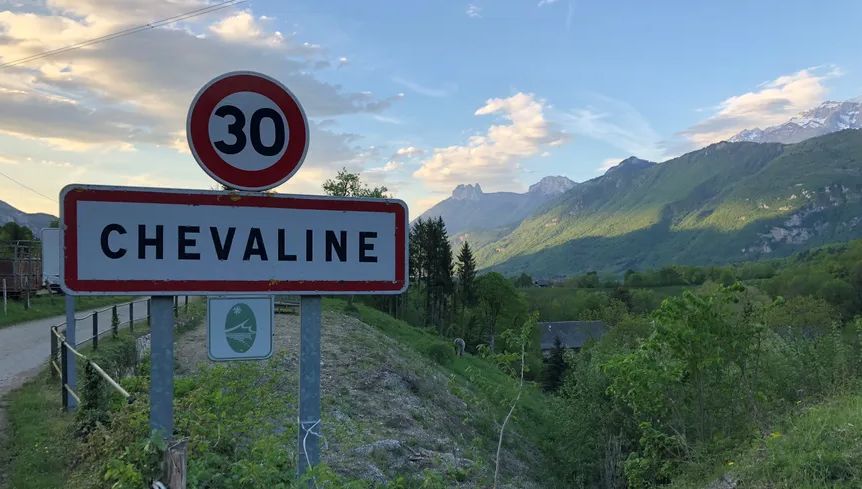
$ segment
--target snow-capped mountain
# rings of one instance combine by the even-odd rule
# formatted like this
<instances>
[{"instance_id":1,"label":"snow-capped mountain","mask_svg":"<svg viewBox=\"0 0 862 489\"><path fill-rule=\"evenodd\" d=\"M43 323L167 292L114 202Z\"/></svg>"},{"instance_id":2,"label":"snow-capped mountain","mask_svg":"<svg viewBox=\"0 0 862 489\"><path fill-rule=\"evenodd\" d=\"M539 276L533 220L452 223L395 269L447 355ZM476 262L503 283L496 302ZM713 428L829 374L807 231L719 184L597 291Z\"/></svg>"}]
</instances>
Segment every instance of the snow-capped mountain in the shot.
<instances>
[{"instance_id":1,"label":"snow-capped mountain","mask_svg":"<svg viewBox=\"0 0 862 489\"><path fill-rule=\"evenodd\" d=\"M858 99L844 102L827 101L816 107L791 118L788 122L763 129L758 128L743 130L728 140L732 142L746 141L757 142L776 142L788 144L802 141L809 138L847 129L862 129L862 103Z\"/></svg>"}]
</instances>

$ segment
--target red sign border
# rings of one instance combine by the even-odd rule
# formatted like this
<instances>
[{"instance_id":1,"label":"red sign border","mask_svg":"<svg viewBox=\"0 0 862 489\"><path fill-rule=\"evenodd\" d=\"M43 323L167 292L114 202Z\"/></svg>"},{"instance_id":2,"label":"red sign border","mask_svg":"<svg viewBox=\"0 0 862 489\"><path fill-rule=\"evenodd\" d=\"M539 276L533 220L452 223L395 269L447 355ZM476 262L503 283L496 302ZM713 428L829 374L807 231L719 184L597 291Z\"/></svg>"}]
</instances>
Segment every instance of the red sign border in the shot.
<instances>
[{"instance_id":1,"label":"red sign border","mask_svg":"<svg viewBox=\"0 0 862 489\"><path fill-rule=\"evenodd\" d=\"M307 153L309 144L309 127L306 115L294 94L277 80L259 73L247 71L238 71L224 74L210 81L199 90L190 106L186 123L186 133L190 149L195 159L204 171L217 181L228 186L242 190L257 191L270 189L283 183L293 176L301 166ZM251 171L239 169L227 163L216 151L209 140L209 118L218 103L230 94L243 91L254 92L271 99L285 115L289 134L287 147L281 158L272 165L262 170Z\"/></svg>"},{"instance_id":2,"label":"red sign border","mask_svg":"<svg viewBox=\"0 0 862 489\"><path fill-rule=\"evenodd\" d=\"M60 273L63 290L72 295L218 295L226 293L252 294L277 293L302 295L377 294L399 294L407 290L408 209L403 201L395 199L363 199L297 195L201 191L128 187L118 187L72 184L61 191L61 242L64 246ZM214 205L238 207L380 212L394 214L396 220L395 281L274 281L270 280L248 281L186 280L81 280L77 278L77 203L83 201L149 203L160 203L186 205Z\"/></svg>"}]
</instances>

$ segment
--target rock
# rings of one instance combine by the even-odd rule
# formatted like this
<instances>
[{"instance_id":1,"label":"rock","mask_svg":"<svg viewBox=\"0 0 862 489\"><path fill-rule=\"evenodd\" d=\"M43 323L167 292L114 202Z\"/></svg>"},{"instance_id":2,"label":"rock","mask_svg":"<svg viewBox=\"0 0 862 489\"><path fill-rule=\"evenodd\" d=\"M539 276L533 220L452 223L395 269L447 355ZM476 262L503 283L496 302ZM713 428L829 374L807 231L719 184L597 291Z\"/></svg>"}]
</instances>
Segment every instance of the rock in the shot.
<instances>
[{"instance_id":1,"label":"rock","mask_svg":"<svg viewBox=\"0 0 862 489\"><path fill-rule=\"evenodd\" d=\"M386 451L392 451L399 450L403 447L399 440L391 439L384 439L354 448L354 452L361 455L369 455L379 450Z\"/></svg>"}]
</instances>

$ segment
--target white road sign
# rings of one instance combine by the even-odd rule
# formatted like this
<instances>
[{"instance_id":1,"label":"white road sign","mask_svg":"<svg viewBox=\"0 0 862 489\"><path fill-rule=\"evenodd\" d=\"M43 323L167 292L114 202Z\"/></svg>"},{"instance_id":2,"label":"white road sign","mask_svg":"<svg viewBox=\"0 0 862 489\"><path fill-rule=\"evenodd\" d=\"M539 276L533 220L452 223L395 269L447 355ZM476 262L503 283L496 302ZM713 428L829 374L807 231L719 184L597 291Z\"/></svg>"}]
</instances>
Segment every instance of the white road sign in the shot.
<instances>
[{"instance_id":1,"label":"white road sign","mask_svg":"<svg viewBox=\"0 0 862 489\"><path fill-rule=\"evenodd\" d=\"M227 293L364 294L396 294L407 288L407 207L402 201L387 199L354 199L253 193L235 193L71 185L61 193L64 254L62 266L63 289L70 293L87 295L102 294L215 295Z\"/></svg>"},{"instance_id":2,"label":"white road sign","mask_svg":"<svg viewBox=\"0 0 862 489\"><path fill-rule=\"evenodd\" d=\"M273 321L274 317L273 298L269 297L209 297L208 302L207 322L208 326L207 334L208 356L212 361L265 359L271 357L273 350Z\"/></svg>"},{"instance_id":3,"label":"white road sign","mask_svg":"<svg viewBox=\"0 0 862 489\"><path fill-rule=\"evenodd\" d=\"M40 238L42 246L42 275L43 283L56 285L60 283L60 229L54 228L43 228L40 233Z\"/></svg>"}]
</instances>

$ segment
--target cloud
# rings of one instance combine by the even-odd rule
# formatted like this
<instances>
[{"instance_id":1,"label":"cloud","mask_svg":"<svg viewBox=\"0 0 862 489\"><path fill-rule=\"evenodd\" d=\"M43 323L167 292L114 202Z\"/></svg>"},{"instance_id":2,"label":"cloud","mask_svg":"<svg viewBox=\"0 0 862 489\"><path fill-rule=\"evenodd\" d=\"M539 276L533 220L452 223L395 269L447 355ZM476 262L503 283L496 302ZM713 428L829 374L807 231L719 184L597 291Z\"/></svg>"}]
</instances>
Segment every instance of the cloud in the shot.
<instances>
[{"instance_id":1,"label":"cloud","mask_svg":"<svg viewBox=\"0 0 862 489\"><path fill-rule=\"evenodd\" d=\"M589 102L586 106L568 112L563 115L563 121L567 130L577 135L581 135L604 142L629 154L652 160L661 160L665 152L661 145L661 137L644 116L635 108L626 102L599 94L591 94Z\"/></svg>"},{"instance_id":2,"label":"cloud","mask_svg":"<svg viewBox=\"0 0 862 489\"><path fill-rule=\"evenodd\" d=\"M539 7L547 6L552 5L558 2L558 0L540 0L537 5Z\"/></svg>"},{"instance_id":3,"label":"cloud","mask_svg":"<svg viewBox=\"0 0 862 489\"><path fill-rule=\"evenodd\" d=\"M784 75L760 85L757 90L730 97L718 104L713 114L704 120L679 133L691 146L700 147L729 138L744 129L761 128L782 123L798 113L807 109L823 101L827 91L823 81L841 75L841 71L834 67L827 69L816 67L802 70L789 75Z\"/></svg>"},{"instance_id":4,"label":"cloud","mask_svg":"<svg viewBox=\"0 0 862 489\"><path fill-rule=\"evenodd\" d=\"M349 60L347 57L341 56L343 57L339 57L337 61L338 61L337 67L340 68L349 64Z\"/></svg>"},{"instance_id":5,"label":"cloud","mask_svg":"<svg viewBox=\"0 0 862 489\"><path fill-rule=\"evenodd\" d=\"M400 148L396 152L397 157L411 158L420 156L425 152L421 149L413 146L409 146Z\"/></svg>"},{"instance_id":6,"label":"cloud","mask_svg":"<svg viewBox=\"0 0 862 489\"><path fill-rule=\"evenodd\" d=\"M369 168L367 171L369 173L380 173L391 172L402 168L404 164L401 162L393 160L389 160L384 166L380 167Z\"/></svg>"},{"instance_id":7,"label":"cloud","mask_svg":"<svg viewBox=\"0 0 862 489\"><path fill-rule=\"evenodd\" d=\"M233 15L229 16L209 26L209 30L223 39L231 41L278 46L285 42L284 36L278 31L271 33L266 32L260 21L267 21L266 17L262 16L259 20L254 17L250 11L246 10ZM309 43L304 43L299 46L308 50L308 54L312 54L321 50L320 46L313 45Z\"/></svg>"},{"instance_id":8,"label":"cloud","mask_svg":"<svg viewBox=\"0 0 862 489\"><path fill-rule=\"evenodd\" d=\"M438 98L446 97L457 91L457 85L451 83L447 83L438 88L430 87L397 76L392 78L393 81L398 84L406 87L412 91L421 95Z\"/></svg>"},{"instance_id":9,"label":"cloud","mask_svg":"<svg viewBox=\"0 0 862 489\"><path fill-rule=\"evenodd\" d=\"M468 17L473 18L477 18L481 17L481 7L475 4L468 4L465 12Z\"/></svg>"},{"instance_id":10,"label":"cloud","mask_svg":"<svg viewBox=\"0 0 862 489\"><path fill-rule=\"evenodd\" d=\"M460 183L477 181L489 187L517 187L516 178L522 160L542 153L547 147L559 145L566 141L566 134L558 130L545 118L543 101L539 100L532 94L520 92L510 97L489 99L484 106L475 111L474 116L499 115L506 123L491 125L485 133L471 136L465 144L434 149L430 157L424 160L421 167L412 174L436 190L447 190Z\"/></svg>"},{"instance_id":11,"label":"cloud","mask_svg":"<svg viewBox=\"0 0 862 489\"><path fill-rule=\"evenodd\" d=\"M214 76L238 69L257 70L274 76L296 93L310 118L334 117L354 113L381 113L400 97L396 96L380 98L371 93L347 91L340 86L320 80L314 70L324 51L323 47L269 30L267 18L253 16L250 11L224 11L162 28L149 30L6 69L0 74L0 132L25 140L38 140L65 150L131 149L146 145L181 148L188 105L197 90ZM0 11L0 59L6 62L141 24L143 20L164 18L207 5L203 0L128 0L119 3L106 0L49 0L42 7L22 7L31 11Z\"/></svg>"}]
</instances>

